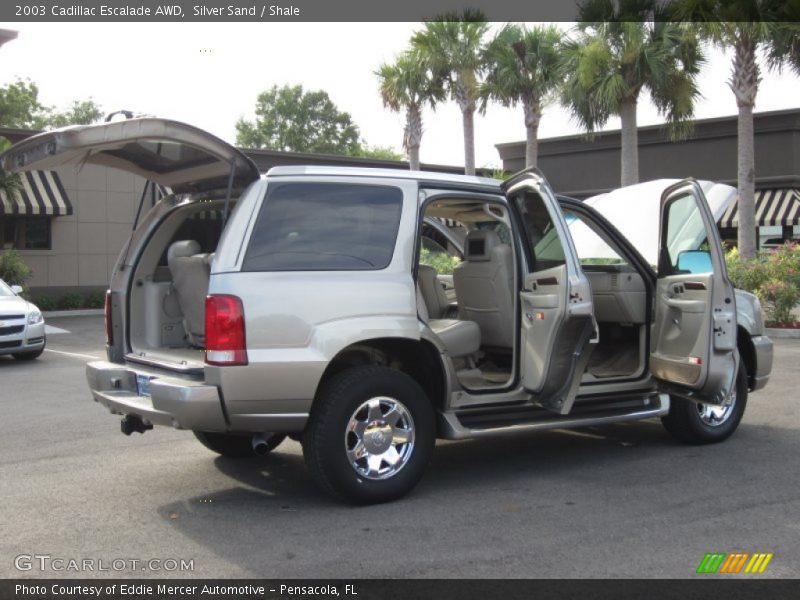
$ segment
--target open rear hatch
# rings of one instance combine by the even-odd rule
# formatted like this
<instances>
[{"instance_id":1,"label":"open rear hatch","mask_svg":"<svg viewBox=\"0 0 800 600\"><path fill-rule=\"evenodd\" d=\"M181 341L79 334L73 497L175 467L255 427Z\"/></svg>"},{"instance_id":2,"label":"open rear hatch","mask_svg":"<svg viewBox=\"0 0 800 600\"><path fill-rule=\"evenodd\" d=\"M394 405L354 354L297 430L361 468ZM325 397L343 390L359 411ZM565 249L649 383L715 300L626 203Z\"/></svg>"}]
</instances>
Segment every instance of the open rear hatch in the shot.
<instances>
[{"instance_id":1,"label":"open rear hatch","mask_svg":"<svg viewBox=\"0 0 800 600\"><path fill-rule=\"evenodd\" d=\"M11 172L51 169L71 165L79 168L84 164L101 165L133 173L162 186L169 187L177 194L231 189L236 194L259 177L258 168L252 160L230 144L205 131L180 122L150 117L143 117L86 126L73 126L37 134L14 145L0 156L3 168Z\"/></svg>"},{"instance_id":2,"label":"open rear hatch","mask_svg":"<svg viewBox=\"0 0 800 600\"><path fill-rule=\"evenodd\" d=\"M238 197L245 188L260 177L256 164L235 147L207 132L184 123L149 117L143 117L86 126L74 126L42 133L17 143L0 156L4 168L11 172L42 170L71 166L78 170L85 164L120 169L172 190L174 194L203 200L202 205L212 212L223 208L221 200L225 197L224 212L227 216L230 199ZM182 332L185 312L164 299L170 296L175 299L172 276L162 276L166 266L160 265L169 238L163 239L170 227L179 228L179 213L200 216L194 202L183 202L181 211L163 210L164 218L133 234L129 245L145 243L141 251L129 253L138 257L121 278L112 280L111 291L114 323L127 323L126 335L117 335L110 350L112 356L182 373L203 373L203 348L171 338L165 332ZM223 221L199 221L218 233ZM205 291L198 286L198 296L201 302L205 299ZM202 250L208 257L214 250L213 246ZM138 286L129 285L135 277ZM172 313L165 312L172 305Z\"/></svg>"}]
</instances>

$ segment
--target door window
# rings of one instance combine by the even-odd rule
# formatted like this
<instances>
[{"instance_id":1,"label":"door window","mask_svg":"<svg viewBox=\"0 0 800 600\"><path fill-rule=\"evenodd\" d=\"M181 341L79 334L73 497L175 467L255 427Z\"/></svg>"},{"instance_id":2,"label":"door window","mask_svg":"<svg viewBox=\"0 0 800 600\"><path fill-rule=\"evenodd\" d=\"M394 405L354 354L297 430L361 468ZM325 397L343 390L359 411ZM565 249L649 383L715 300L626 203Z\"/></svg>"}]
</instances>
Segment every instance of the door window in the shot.
<instances>
[{"instance_id":1,"label":"door window","mask_svg":"<svg viewBox=\"0 0 800 600\"><path fill-rule=\"evenodd\" d=\"M618 270L629 265L621 255L616 246L611 244L605 237L600 234L595 224L582 215L566 209L563 213L569 229L580 263L585 270L602 270L603 266L613 267Z\"/></svg>"},{"instance_id":2,"label":"door window","mask_svg":"<svg viewBox=\"0 0 800 600\"><path fill-rule=\"evenodd\" d=\"M664 276L676 274L697 274L713 272L713 268L704 221L694 196L687 194L678 196L670 201L666 206L663 226L666 232L662 237L666 244L661 250L659 269L659 276Z\"/></svg>"},{"instance_id":3,"label":"door window","mask_svg":"<svg viewBox=\"0 0 800 600\"><path fill-rule=\"evenodd\" d=\"M540 271L566 264L565 254L561 239L544 202L539 194L526 190L515 198L515 202L521 217L525 238L525 249L532 272Z\"/></svg>"}]
</instances>

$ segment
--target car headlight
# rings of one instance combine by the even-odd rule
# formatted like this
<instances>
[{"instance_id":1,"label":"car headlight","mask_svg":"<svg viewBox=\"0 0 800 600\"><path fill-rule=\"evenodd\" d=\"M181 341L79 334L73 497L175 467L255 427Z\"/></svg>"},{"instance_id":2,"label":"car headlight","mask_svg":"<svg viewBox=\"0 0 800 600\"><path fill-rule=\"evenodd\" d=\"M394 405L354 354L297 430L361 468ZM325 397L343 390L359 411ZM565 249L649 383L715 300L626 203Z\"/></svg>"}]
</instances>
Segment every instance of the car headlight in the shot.
<instances>
[{"instance_id":1,"label":"car headlight","mask_svg":"<svg viewBox=\"0 0 800 600\"><path fill-rule=\"evenodd\" d=\"M29 325L33 325L41 323L43 321L43 317L41 311L36 310L29 312L28 316L27 321Z\"/></svg>"}]
</instances>

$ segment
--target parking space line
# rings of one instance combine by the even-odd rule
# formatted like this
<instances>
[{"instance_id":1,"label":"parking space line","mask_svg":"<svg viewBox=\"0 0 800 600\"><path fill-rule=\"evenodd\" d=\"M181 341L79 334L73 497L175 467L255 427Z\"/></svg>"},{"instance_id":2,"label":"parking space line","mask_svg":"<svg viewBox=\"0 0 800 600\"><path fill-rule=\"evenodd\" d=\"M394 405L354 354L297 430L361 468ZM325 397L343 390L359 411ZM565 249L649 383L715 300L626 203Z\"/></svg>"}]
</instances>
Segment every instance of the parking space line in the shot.
<instances>
[{"instance_id":1,"label":"parking space line","mask_svg":"<svg viewBox=\"0 0 800 600\"><path fill-rule=\"evenodd\" d=\"M67 330L47 324L45 326L45 333L48 335L71 333Z\"/></svg>"},{"instance_id":2,"label":"parking space line","mask_svg":"<svg viewBox=\"0 0 800 600\"><path fill-rule=\"evenodd\" d=\"M51 349L52 348L45 348L45 352L51 352L74 357L94 359L97 360L101 359L101 357L93 355L69 352Z\"/></svg>"}]
</instances>

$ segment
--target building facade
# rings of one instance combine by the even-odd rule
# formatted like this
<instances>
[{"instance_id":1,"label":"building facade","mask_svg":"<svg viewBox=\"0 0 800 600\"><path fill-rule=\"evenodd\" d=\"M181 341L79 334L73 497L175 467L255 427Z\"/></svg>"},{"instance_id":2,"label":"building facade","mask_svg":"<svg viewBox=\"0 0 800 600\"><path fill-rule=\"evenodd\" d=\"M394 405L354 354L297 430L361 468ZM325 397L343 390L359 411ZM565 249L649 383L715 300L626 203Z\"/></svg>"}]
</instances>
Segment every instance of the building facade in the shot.
<instances>
[{"instance_id":1,"label":"building facade","mask_svg":"<svg viewBox=\"0 0 800 600\"><path fill-rule=\"evenodd\" d=\"M759 113L754 116L755 149L756 205L760 241L800 238L800 109ZM672 141L664 126L642 127L638 131L640 180L691 177L737 185L737 117L731 116L696 121L692 135L685 140ZM538 165L557 192L583 199L616 188L620 183L620 134L618 130L595 134L591 137L576 135L540 140ZM496 145L505 171L516 172L524 167L525 143L521 141ZM735 204L721 219L719 225L725 240L736 242L739 213Z\"/></svg>"}]
</instances>

